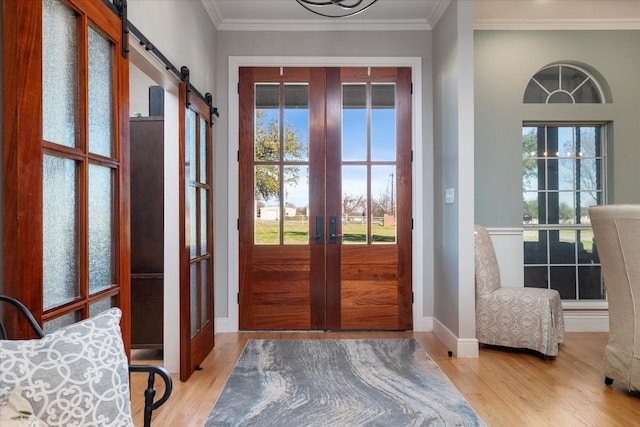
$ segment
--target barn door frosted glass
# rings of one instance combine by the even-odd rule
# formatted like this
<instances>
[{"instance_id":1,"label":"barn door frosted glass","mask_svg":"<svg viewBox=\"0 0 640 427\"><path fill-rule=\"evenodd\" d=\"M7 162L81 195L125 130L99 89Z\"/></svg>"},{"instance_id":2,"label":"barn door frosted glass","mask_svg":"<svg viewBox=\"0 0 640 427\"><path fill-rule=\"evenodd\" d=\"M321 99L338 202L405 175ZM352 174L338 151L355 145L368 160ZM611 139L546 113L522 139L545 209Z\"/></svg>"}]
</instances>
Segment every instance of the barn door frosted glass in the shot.
<instances>
[{"instance_id":1,"label":"barn door frosted glass","mask_svg":"<svg viewBox=\"0 0 640 427\"><path fill-rule=\"evenodd\" d=\"M43 212L43 270L44 306L45 310L75 300L80 294L78 236L78 201L77 197L78 181L78 167L76 161L46 154L43 159L43 172L44 176L43 195L43 204L45 208Z\"/></svg>"},{"instance_id":2,"label":"barn door frosted glass","mask_svg":"<svg viewBox=\"0 0 640 427\"><path fill-rule=\"evenodd\" d=\"M88 76L89 108L88 114L89 120L89 151L106 157L112 157L113 135L113 51L111 42L105 38L93 28L89 26L89 65Z\"/></svg>"},{"instance_id":3,"label":"barn door frosted glass","mask_svg":"<svg viewBox=\"0 0 640 427\"><path fill-rule=\"evenodd\" d=\"M43 303L44 310L73 301L80 296L80 258L78 245L79 235L78 217L79 209L79 161L44 153L43 160ZM62 2L55 0L43 0L42 80L43 140L66 147L77 147L78 73L78 16Z\"/></svg>"},{"instance_id":4,"label":"barn door frosted glass","mask_svg":"<svg viewBox=\"0 0 640 427\"><path fill-rule=\"evenodd\" d=\"M43 140L74 148L77 144L76 138L78 91L77 83L78 77L78 15L59 0L43 0L43 25L42 68L43 90L42 94L43 110Z\"/></svg>"}]
</instances>

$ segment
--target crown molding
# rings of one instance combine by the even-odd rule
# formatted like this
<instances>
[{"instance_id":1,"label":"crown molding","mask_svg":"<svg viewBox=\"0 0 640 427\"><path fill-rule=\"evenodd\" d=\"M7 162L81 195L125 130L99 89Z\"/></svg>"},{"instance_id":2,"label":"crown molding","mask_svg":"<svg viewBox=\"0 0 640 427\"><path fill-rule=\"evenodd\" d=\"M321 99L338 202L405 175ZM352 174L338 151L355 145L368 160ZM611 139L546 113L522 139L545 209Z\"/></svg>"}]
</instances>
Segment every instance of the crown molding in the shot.
<instances>
[{"instance_id":1,"label":"crown molding","mask_svg":"<svg viewBox=\"0 0 640 427\"><path fill-rule=\"evenodd\" d=\"M221 24L223 20L222 20L220 12L218 8L214 2L205 0L200 0L205 9L207 13L215 28L218 29Z\"/></svg>"},{"instance_id":2,"label":"crown molding","mask_svg":"<svg viewBox=\"0 0 640 427\"><path fill-rule=\"evenodd\" d=\"M227 19L222 21L216 28L221 31L423 31L432 29L430 23L425 19L397 20L361 20L348 22L336 20L329 21L324 20L240 20Z\"/></svg>"},{"instance_id":3,"label":"crown molding","mask_svg":"<svg viewBox=\"0 0 640 427\"><path fill-rule=\"evenodd\" d=\"M510 30L514 31L523 30L624 30L640 30L640 18L616 19L554 19L534 20L520 19L474 19L474 30Z\"/></svg>"}]
</instances>

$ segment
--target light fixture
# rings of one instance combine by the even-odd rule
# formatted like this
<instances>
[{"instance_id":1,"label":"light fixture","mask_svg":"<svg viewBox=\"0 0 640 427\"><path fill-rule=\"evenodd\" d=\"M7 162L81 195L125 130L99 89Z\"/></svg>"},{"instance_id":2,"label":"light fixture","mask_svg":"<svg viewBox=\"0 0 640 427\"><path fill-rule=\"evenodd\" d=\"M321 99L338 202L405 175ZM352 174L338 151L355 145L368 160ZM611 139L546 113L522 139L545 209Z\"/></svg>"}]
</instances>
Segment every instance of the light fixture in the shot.
<instances>
[{"instance_id":1,"label":"light fixture","mask_svg":"<svg viewBox=\"0 0 640 427\"><path fill-rule=\"evenodd\" d=\"M318 15L325 17L337 18L351 16L355 15L365 10L378 1L376 0L295 0L306 9Z\"/></svg>"}]
</instances>

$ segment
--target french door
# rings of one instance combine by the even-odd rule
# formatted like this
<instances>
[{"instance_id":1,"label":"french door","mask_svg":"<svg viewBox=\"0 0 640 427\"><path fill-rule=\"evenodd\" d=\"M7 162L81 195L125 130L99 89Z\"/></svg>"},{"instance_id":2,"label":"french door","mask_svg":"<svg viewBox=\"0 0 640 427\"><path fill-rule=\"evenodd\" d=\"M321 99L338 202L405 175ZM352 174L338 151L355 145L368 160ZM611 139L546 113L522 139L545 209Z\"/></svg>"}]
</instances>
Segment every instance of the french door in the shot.
<instances>
[{"instance_id":1,"label":"french door","mask_svg":"<svg viewBox=\"0 0 640 427\"><path fill-rule=\"evenodd\" d=\"M361 329L404 330L412 328L411 233L411 76L410 68L370 67L345 68L246 67L240 69L239 225L240 273L239 296L240 330L288 329L295 330L328 330Z\"/></svg>"}]
</instances>

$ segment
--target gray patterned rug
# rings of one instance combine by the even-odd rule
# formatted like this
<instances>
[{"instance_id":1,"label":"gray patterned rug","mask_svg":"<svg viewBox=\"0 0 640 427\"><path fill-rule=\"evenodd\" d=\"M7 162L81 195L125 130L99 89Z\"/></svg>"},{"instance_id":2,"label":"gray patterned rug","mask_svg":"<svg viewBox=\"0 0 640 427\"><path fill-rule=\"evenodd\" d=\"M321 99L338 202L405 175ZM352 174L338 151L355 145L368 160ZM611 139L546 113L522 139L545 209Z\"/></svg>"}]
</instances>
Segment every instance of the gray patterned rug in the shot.
<instances>
[{"instance_id":1,"label":"gray patterned rug","mask_svg":"<svg viewBox=\"0 0 640 427\"><path fill-rule=\"evenodd\" d=\"M249 340L204 426L276 426L281 427L324 426L485 426L483 422L453 385L414 339L350 339L344 340Z\"/></svg>"}]
</instances>

